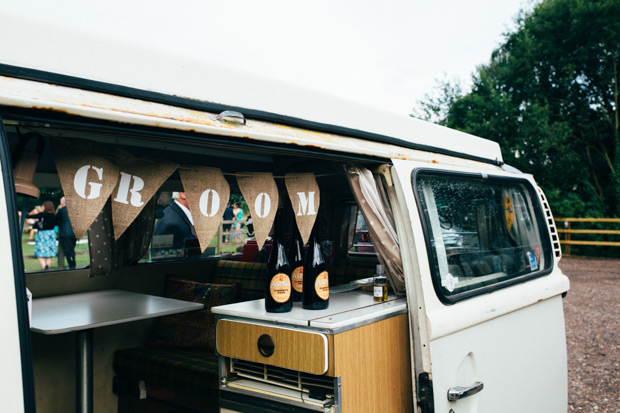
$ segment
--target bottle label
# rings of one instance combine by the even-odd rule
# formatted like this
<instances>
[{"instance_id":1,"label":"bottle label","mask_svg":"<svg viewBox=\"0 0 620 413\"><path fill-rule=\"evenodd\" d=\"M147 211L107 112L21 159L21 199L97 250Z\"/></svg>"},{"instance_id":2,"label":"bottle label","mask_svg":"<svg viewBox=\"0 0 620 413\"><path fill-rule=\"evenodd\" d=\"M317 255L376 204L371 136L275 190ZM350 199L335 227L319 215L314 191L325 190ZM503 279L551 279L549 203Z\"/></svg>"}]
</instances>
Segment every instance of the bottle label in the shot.
<instances>
[{"instance_id":1,"label":"bottle label","mask_svg":"<svg viewBox=\"0 0 620 413\"><path fill-rule=\"evenodd\" d=\"M272 279L270 283L270 292L271 296L275 302L280 303L284 303L288 301L291 295L291 284L290 279L288 275L284 273L277 273Z\"/></svg>"},{"instance_id":2,"label":"bottle label","mask_svg":"<svg viewBox=\"0 0 620 413\"><path fill-rule=\"evenodd\" d=\"M374 288L374 294L373 294L375 298L377 298L381 299L383 296L383 286L379 286L375 285Z\"/></svg>"},{"instance_id":3,"label":"bottle label","mask_svg":"<svg viewBox=\"0 0 620 413\"><path fill-rule=\"evenodd\" d=\"M329 286L328 273L327 271L323 271L316 277L315 282L315 289L316 293L321 299L326 300L329 298Z\"/></svg>"},{"instance_id":4,"label":"bottle label","mask_svg":"<svg viewBox=\"0 0 620 413\"><path fill-rule=\"evenodd\" d=\"M298 266L300 267L295 268L292 274L292 285L295 291L299 293L303 293L303 266Z\"/></svg>"}]
</instances>

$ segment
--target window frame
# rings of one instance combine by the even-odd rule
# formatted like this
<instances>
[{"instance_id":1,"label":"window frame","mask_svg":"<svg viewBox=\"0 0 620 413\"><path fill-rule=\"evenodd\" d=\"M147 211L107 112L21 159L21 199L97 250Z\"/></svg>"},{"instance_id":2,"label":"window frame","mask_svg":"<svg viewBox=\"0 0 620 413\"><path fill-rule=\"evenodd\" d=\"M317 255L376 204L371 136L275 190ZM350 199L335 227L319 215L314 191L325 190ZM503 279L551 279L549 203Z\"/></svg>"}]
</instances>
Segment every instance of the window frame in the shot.
<instances>
[{"instance_id":1,"label":"window frame","mask_svg":"<svg viewBox=\"0 0 620 413\"><path fill-rule=\"evenodd\" d=\"M411 183L423 232L425 247L431 275L431 279L436 295L443 304L450 305L475 297L486 294L550 274L553 270L555 265L551 242L539 196L532 183L527 178L482 173L430 168L417 168L412 171ZM442 177L455 177L479 181L490 180L498 182L509 182L523 185L529 194L532 201L534 221L537 226L541 242L541 253L548 264L546 268L490 284L482 286L448 296L444 294L441 283L441 276L438 272L437 258L433 251L432 242L432 232L425 214L417 184L421 174L427 174Z\"/></svg>"},{"instance_id":2,"label":"window frame","mask_svg":"<svg viewBox=\"0 0 620 413\"><path fill-rule=\"evenodd\" d=\"M343 163L352 162L375 165L384 164L388 159L367 155L351 154L313 147L301 147L286 143L255 141L239 138L227 137L224 142L219 135L193 131L182 131L173 129L135 124L120 124L115 121L87 118L76 115L31 108L12 108L0 108L0 130L4 131L3 139L10 146L9 136L5 130L7 123L21 122L34 124L38 128L43 128L50 124L56 127L74 131L84 130L86 134L93 133L98 137L97 141L107 145L116 145L134 147L143 147L155 150L165 150L169 147L180 146L187 142L192 143L195 147L209 148L215 151L233 153L240 150L249 153L276 155L291 155L306 159L318 159ZM130 266L156 265L199 260L209 260L220 259L221 255L212 256L174 257L135 263ZM88 270L88 267L81 267L74 270L66 269L62 270L54 268L53 272L66 273L76 271ZM25 273L26 276L50 273L45 271L34 271ZM175 190L164 183L158 190ZM23 267L23 251L19 259ZM178 148L172 151L181 153Z\"/></svg>"}]
</instances>

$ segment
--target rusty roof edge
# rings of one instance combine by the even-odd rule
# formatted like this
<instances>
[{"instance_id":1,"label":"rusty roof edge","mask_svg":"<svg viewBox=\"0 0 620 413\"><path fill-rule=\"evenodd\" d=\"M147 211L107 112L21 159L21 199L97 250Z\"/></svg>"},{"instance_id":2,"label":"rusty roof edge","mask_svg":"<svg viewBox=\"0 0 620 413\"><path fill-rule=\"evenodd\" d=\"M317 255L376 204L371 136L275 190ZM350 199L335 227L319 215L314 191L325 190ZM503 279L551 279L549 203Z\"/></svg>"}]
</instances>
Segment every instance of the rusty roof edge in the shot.
<instances>
[{"instance_id":1,"label":"rusty roof edge","mask_svg":"<svg viewBox=\"0 0 620 413\"><path fill-rule=\"evenodd\" d=\"M502 165L501 154L498 148L498 156L494 158L485 157L441 147L428 145L376 133L336 125L323 123L260 110L238 107L184 97L176 96L97 81L33 69L9 65L0 63L0 74L16 78L41 82L45 82L68 87L163 104L176 107L201 111L216 113L226 110L235 110L241 112L249 119L285 125L299 128L361 139L368 142L378 142L406 148L463 158L496 165ZM417 121L417 126L422 127L426 130L446 130L453 134L459 134L466 139L486 140L456 131L415 119L411 119L412 122Z\"/></svg>"}]
</instances>

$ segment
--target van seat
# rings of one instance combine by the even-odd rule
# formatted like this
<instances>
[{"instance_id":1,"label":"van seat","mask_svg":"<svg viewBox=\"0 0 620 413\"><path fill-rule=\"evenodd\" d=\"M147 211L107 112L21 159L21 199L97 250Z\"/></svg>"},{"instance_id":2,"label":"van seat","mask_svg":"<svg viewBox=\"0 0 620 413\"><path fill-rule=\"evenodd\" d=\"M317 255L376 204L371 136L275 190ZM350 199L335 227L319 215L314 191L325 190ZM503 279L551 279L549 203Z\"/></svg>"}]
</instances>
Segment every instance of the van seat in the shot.
<instances>
[{"instance_id":1,"label":"van seat","mask_svg":"<svg viewBox=\"0 0 620 413\"><path fill-rule=\"evenodd\" d=\"M178 349L172 350L143 347L119 350L114 353L113 368L117 376L138 380L144 380L147 385L161 386L185 392L202 394L211 393L217 399L218 387L218 360L216 354L198 350L186 350Z\"/></svg>"},{"instance_id":2,"label":"van seat","mask_svg":"<svg viewBox=\"0 0 620 413\"><path fill-rule=\"evenodd\" d=\"M264 282L267 269L266 264L262 263L251 263L239 261L218 260L215 271L210 282L219 284L234 283L240 285L238 300L240 302L264 298L265 290Z\"/></svg>"},{"instance_id":3,"label":"van seat","mask_svg":"<svg viewBox=\"0 0 620 413\"><path fill-rule=\"evenodd\" d=\"M147 399L153 402L160 401L165 403L169 408L167 412L217 411L218 395L218 360L213 351L205 349L140 347L119 350L114 353L113 366L119 386L115 391L119 396L119 412L153 412L151 405L140 410L136 405L146 400L137 400L137 384L141 379L146 383ZM216 265L215 270L208 282L215 284L233 284L237 286L238 302L264 298L264 283L266 272L266 264L219 260ZM330 283L334 285L346 283L356 279L371 277L375 273L372 268L334 267L329 269ZM126 408L120 407L124 402L135 403ZM184 410L174 410L173 406L178 406Z\"/></svg>"}]
</instances>

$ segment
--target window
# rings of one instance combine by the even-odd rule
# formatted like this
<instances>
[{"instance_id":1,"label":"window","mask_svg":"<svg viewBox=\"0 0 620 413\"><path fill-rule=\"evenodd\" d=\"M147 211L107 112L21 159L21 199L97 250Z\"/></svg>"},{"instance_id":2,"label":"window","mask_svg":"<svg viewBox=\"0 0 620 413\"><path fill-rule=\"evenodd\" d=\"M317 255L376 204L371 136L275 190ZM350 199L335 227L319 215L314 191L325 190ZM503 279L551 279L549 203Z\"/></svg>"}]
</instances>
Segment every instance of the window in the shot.
<instances>
[{"instance_id":1,"label":"window","mask_svg":"<svg viewBox=\"0 0 620 413\"><path fill-rule=\"evenodd\" d=\"M164 218L166 209L174 203L175 192L158 190L155 196L156 206L154 233L148 251L139 262L143 263L168 259L182 259L194 257L204 257L218 256L224 254L238 254L242 252L244 244L250 239L254 237L252 222L246 202L240 194L232 194L218 230L202 253L201 246L193 233L189 239L181 239L182 232L171 225L158 227L157 223ZM175 241L175 232L179 238ZM180 227L184 225L179 222ZM187 237L191 233L187 232Z\"/></svg>"},{"instance_id":2,"label":"window","mask_svg":"<svg viewBox=\"0 0 620 413\"><path fill-rule=\"evenodd\" d=\"M418 171L414 178L414 187L422 214L428 252L435 289L443 302L450 303L545 274L551 269L549 238L541 234L539 222L542 218L535 193L529 182L519 179L511 179L428 171Z\"/></svg>"},{"instance_id":3,"label":"window","mask_svg":"<svg viewBox=\"0 0 620 413\"><path fill-rule=\"evenodd\" d=\"M39 199L17 196L17 205L19 212L19 226L23 224L21 236L24 270L27 273L55 270L82 268L87 267L90 263L88 243L88 237L86 233L80 240L68 235L73 234L69 222L65 223L62 217L54 223L53 229L49 231L52 235L46 238L43 234L45 230L41 227L43 220L23 217L22 214L29 215L38 214L44 210L44 203L50 203L55 214L55 218L62 214L60 209L65 207L62 201L62 189L58 186L53 187L40 187L41 193Z\"/></svg>"},{"instance_id":4,"label":"window","mask_svg":"<svg viewBox=\"0 0 620 413\"><path fill-rule=\"evenodd\" d=\"M370 237L366 222L360 210L357 211L353 236L353 243L349 250L349 255L371 255L375 257L376 253Z\"/></svg>"},{"instance_id":5,"label":"window","mask_svg":"<svg viewBox=\"0 0 620 413\"><path fill-rule=\"evenodd\" d=\"M87 269L90 276L113 274L119 268L141 263L156 263L218 257L238 259L238 255L249 261L266 261L265 250L259 251L248 206L242 195L236 176L239 171L273 171L283 195L285 186L281 175L291 172L321 172L317 176L321 191L326 195L323 202L332 202L329 194L337 194L347 200L351 199L346 179L342 172L342 154L327 153L317 150L290 150L283 145L262 142L250 143L243 139L223 138L214 136L165 130L140 129L134 126L123 127L115 123L102 125L79 118L69 122L18 120L4 118L0 123L0 129L5 133L14 154L22 140L28 152L36 152L37 158L31 183L42 191L38 200L18 195L17 207L24 218L22 240L24 266L27 273L38 273L65 268ZM112 159L120 153L132 157L166 161L181 165L207 166L220 169L230 188L229 202L231 211L224 212L218 230L206 246L197 244L195 229L190 225L178 231L165 218L167 209L174 204L173 197L179 197L184 188L179 170L172 173L148 201L144 198L144 206L119 238L115 241L111 202L102 207L96 219L79 239L69 245L69 252L75 255L75 263L68 262L64 247L62 226L53 227L59 211L67 212L66 208L58 208L64 195L53 148L70 144L77 149L91 145ZM45 202L52 203L47 214L52 226L45 224L46 237L45 256L38 256L37 235L43 232L33 225L37 219L25 217ZM356 224L357 208L350 225L359 229L356 250L363 260L366 254L377 261L363 220ZM331 224L331 210L345 213L339 208L326 208L322 220ZM343 237L342 249L332 251L334 256L351 245L348 238ZM99 179L93 166L86 169L91 179ZM326 224L322 235L329 239L333 236L332 231ZM67 217L68 232L73 233L72 223ZM26 134L40 139L25 141Z\"/></svg>"}]
</instances>

